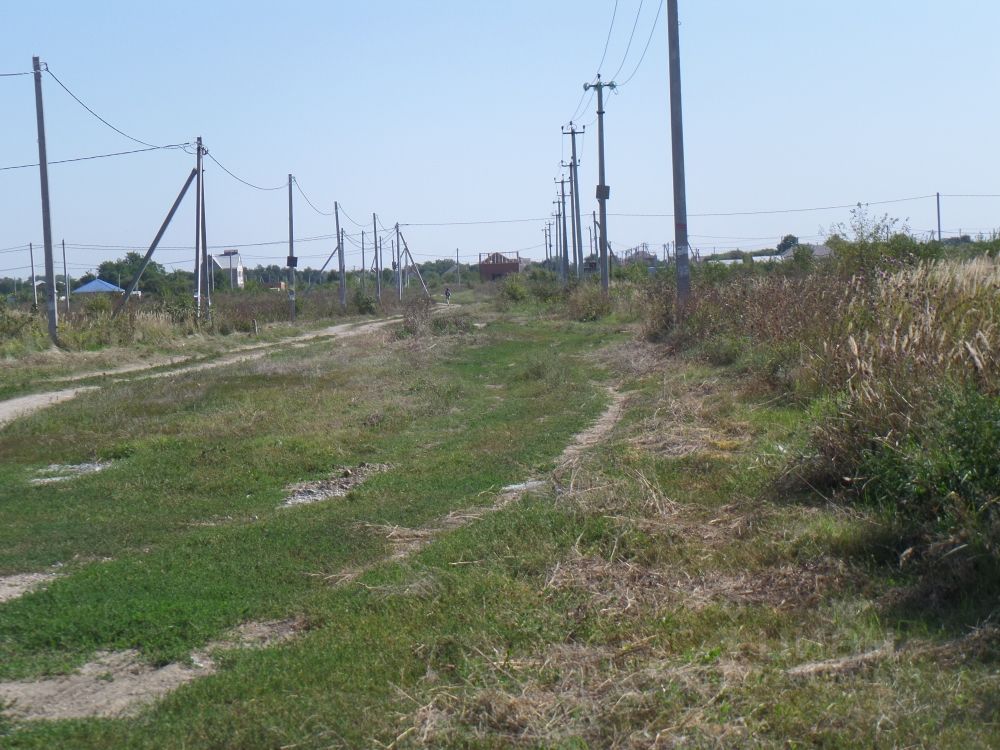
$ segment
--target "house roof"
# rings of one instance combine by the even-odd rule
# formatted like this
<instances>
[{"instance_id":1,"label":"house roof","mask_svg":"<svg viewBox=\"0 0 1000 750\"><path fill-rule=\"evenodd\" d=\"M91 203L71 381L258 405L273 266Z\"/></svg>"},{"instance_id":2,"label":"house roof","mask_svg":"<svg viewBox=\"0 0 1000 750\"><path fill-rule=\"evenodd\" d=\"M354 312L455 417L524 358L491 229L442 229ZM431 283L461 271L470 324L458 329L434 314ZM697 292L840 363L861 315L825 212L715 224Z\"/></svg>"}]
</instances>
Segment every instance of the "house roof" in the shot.
<instances>
[{"instance_id":1,"label":"house roof","mask_svg":"<svg viewBox=\"0 0 1000 750\"><path fill-rule=\"evenodd\" d=\"M832 256L833 252L831 248L824 244L816 245L814 244L802 243L802 247L808 248L812 250L814 258L823 258ZM778 257L782 259L788 259L793 258L795 247L791 247L781 253Z\"/></svg>"},{"instance_id":2,"label":"house roof","mask_svg":"<svg viewBox=\"0 0 1000 750\"><path fill-rule=\"evenodd\" d=\"M95 279L82 285L73 291L74 294L86 293L125 293L124 289L101 279Z\"/></svg>"}]
</instances>

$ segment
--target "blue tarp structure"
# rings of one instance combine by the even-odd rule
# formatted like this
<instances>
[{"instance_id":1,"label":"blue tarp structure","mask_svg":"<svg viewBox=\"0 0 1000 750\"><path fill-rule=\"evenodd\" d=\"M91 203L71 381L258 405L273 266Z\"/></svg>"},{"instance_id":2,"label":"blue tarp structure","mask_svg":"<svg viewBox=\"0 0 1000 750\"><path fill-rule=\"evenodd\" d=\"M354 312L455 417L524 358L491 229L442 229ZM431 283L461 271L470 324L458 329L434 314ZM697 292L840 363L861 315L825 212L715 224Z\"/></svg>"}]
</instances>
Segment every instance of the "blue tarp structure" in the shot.
<instances>
[{"instance_id":1,"label":"blue tarp structure","mask_svg":"<svg viewBox=\"0 0 1000 750\"><path fill-rule=\"evenodd\" d=\"M117 293L122 294L126 290L106 281L100 279L96 279L82 285L73 291L73 294L104 293Z\"/></svg>"}]
</instances>

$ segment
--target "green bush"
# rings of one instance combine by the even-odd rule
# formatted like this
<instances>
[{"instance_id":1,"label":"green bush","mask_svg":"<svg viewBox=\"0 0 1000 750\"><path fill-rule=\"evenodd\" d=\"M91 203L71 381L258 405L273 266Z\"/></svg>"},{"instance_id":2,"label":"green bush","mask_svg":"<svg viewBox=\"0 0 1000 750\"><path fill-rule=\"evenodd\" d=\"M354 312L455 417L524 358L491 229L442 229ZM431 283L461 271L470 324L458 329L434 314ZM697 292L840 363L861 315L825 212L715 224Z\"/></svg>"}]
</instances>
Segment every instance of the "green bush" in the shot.
<instances>
[{"instance_id":1,"label":"green bush","mask_svg":"<svg viewBox=\"0 0 1000 750\"><path fill-rule=\"evenodd\" d=\"M856 481L860 487L860 497L866 502L886 509L914 531L936 536L947 535L956 543L965 543L1000 557L1000 397L984 395L971 388L941 389L939 406L900 441L875 439L862 454Z\"/></svg>"},{"instance_id":2,"label":"green bush","mask_svg":"<svg viewBox=\"0 0 1000 750\"><path fill-rule=\"evenodd\" d=\"M499 296L504 300L508 302L521 302L526 300L529 294L528 289L524 281L519 274L512 274L503 279L500 285Z\"/></svg>"},{"instance_id":3,"label":"green bush","mask_svg":"<svg viewBox=\"0 0 1000 750\"><path fill-rule=\"evenodd\" d=\"M353 301L353 305L359 314L368 315L375 315L378 311L378 305L375 297L363 291L360 287L354 289Z\"/></svg>"},{"instance_id":4,"label":"green bush","mask_svg":"<svg viewBox=\"0 0 1000 750\"><path fill-rule=\"evenodd\" d=\"M610 314L612 310L612 304L609 296L605 294L598 284L586 282L577 286L570 291L567 301L568 314L572 319L584 322L597 320Z\"/></svg>"}]
</instances>

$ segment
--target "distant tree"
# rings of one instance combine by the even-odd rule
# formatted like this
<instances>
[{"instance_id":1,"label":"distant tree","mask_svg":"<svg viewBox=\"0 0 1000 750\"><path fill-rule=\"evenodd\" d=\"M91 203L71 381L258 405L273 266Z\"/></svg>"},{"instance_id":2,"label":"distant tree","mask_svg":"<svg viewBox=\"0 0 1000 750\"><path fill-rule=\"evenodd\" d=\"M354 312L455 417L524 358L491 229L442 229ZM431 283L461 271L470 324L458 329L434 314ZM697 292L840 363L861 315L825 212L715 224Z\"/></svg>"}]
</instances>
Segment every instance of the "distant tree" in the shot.
<instances>
[{"instance_id":1,"label":"distant tree","mask_svg":"<svg viewBox=\"0 0 1000 750\"><path fill-rule=\"evenodd\" d=\"M776 248L779 254L799 245L799 240L796 236L789 234L784 237L778 244Z\"/></svg>"}]
</instances>

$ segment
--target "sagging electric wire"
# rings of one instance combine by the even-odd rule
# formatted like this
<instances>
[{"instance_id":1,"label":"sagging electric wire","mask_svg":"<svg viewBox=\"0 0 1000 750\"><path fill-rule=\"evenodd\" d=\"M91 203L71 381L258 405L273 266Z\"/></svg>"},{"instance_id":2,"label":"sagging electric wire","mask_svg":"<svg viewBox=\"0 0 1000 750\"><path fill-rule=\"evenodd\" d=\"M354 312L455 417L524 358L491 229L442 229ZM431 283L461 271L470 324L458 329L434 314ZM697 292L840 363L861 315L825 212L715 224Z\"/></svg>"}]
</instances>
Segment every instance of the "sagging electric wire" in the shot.
<instances>
[{"instance_id":1,"label":"sagging electric wire","mask_svg":"<svg viewBox=\"0 0 1000 750\"><path fill-rule=\"evenodd\" d=\"M264 192L280 190L287 188L287 182L274 187L263 187L252 183L236 175L221 163L210 151L206 149L204 154L226 173L231 177L241 183L251 188Z\"/></svg>"},{"instance_id":2,"label":"sagging electric wire","mask_svg":"<svg viewBox=\"0 0 1000 750\"><path fill-rule=\"evenodd\" d=\"M100 159L148 152L167 149L176 149L191 145L189 142L185 144L173 144L161 146L152 146L145 148L81 157L59 160L51 160L46 163L49 165L55 165ZM36 167L41 165L38 163L25 164L0 167L0 171L4 171Z\"/></svg>"}]
</instances>

